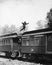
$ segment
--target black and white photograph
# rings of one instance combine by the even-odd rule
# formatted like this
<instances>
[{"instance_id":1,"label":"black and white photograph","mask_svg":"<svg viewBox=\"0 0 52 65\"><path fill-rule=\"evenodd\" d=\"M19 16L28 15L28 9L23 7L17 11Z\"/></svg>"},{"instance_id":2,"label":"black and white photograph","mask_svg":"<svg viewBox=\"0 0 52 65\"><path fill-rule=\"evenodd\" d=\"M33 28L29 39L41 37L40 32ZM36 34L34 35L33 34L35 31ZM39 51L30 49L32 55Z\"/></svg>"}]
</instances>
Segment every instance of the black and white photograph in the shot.
<instances>
[{"instance_id":1,"label":"black and white photograph","mask_svg":"<svg viewBox=\"0 0 52 65\"><path fill-rule=\"evenodd\" d=\"M0 0L0 65L52 65L52 0Z\"/></svg>"}]
</instances>

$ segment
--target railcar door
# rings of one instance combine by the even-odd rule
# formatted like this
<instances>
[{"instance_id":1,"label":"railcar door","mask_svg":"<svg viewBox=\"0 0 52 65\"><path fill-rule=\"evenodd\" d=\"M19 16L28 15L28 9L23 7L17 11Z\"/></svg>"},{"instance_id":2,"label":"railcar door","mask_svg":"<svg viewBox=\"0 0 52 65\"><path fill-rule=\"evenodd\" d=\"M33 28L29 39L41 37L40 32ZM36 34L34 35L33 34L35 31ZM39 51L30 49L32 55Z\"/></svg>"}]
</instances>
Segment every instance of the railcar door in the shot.
<instances>
[{"instance_id":1,"label":"railcar door","mask_svg":"<svg viewBox=\"0 0 52 65\"><path fill-rule=\"evenodd\" d=\"M19 49L20 44L18 43L19 39L20 38L17 37L13 38L13 49L14 51L18 51Z\"/></svg>"},{"instance_id":2,"label":"railcar door","mask_svg":"<svg viewBox=\"0 0 52 65\"><path fill-rule=\"evenodd\" d=\"M46 48L46 52L48 53L52 53L52 34L51 33L47 35L47 39Z\"/></svg>"}]
</instances>

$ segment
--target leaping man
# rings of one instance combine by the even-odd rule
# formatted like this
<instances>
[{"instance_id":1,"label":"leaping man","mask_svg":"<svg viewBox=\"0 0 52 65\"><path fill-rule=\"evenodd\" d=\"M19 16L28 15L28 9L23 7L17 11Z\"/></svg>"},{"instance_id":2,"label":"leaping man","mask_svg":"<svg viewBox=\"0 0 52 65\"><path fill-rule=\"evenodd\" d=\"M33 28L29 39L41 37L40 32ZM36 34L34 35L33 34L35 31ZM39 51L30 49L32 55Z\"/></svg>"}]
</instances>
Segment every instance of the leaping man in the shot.
<instances>
[{"instance_id":1,"label":"leaping man","mask_svg":"<svg viewBox=\"0 0 52 65\"><path fill-rule=\"evenodd\" d=\"M26 23L26 21L25 21L22 23L23 27L20 31L21 31L26 29L26 25L30 23Z\"/></svg>"}]
</instances>

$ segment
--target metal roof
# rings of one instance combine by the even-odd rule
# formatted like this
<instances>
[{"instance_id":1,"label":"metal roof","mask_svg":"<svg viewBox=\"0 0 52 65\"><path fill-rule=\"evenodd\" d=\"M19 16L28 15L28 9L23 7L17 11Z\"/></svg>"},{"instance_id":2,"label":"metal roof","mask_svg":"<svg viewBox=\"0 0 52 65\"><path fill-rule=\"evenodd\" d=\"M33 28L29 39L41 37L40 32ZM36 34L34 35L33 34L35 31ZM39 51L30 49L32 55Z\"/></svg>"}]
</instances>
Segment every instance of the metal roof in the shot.
<instances>
[{"instance_id":1,"label":"metal roof","mask_svg":"<svg viewBox=\"0 0 52 65\"><path fill-rule=\"evenodd\" d=\"M30 31L25 32L21 35L29 35L32 34L30 35L36 34L34 35L39 34L43 34L52 33L52 29L50 28L44 28L46 29L42 29Z\"/></svg>"},{"instance_id":2,"label":"metal roof","mask_svg":"<svg viewBox=\"0 0 52 65\"><path fill-rule=\"evenodd\" d=\"M10 34L1 35L0 38L0 39L3 38L11 38L19 36L16 34L18 33L12 33Z\"/></svg>"}]
</instances>

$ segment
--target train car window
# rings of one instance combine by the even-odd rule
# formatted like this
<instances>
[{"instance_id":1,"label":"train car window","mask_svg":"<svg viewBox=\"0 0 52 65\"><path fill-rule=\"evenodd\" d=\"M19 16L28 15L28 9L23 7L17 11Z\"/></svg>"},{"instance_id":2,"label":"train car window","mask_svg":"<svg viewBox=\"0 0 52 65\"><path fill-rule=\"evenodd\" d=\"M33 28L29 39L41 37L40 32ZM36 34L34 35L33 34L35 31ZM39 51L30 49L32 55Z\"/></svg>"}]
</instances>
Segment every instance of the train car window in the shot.
<instances>
[{"instance_id":1,"label":"train car window","mask_svg":"<svg viewBox=\"0 0 52 65\"><path fill-rule=\"evenodd\" d=\"M29 46L30 44L29 36L27 37L28 36L22 38L22 46Z\"/></svg>"},{"instance_id":2,"label":"train car window","mask_svg":"<svg viewBox=\"0 0 52 65\"><path fill-rule=\"evenodd\" d=\"M5 40L3 38L2 43L4 46L5 44Z\"/></svg>"},{"instance_id":3,"label":"train car window","mask_svg":"<svg viewBox=\"0 0 52 65\"><path fill-rule=\"evenodd\" d=\"M41 37L42 39L43 35L36 35L38 36L32 35L27 36L22 38L22 45L25 46L39 46L39 45L41 41Z\"/></svg>"},{"instance_id":4,"label":"train car window","mask_svg":"<svg viewBox=\"0 0 52 65\"><path fill-rule=\"evenodd\" d=\"M26 42L26 40L22 40L22 46L25 46Z\"/></svg>"},{"instance_id":5,"label":"train car window","mask_svg":"<svg viewBox=\"0 0 52 65\"><path fill-rule=\"evenodd\" d=\"M47 51L52 52L52 34L50 35L48 35L47 38Z\"/></svg>"},{"instance_id":6,"label":"train car window","mask_svg":"<svg viewBox=\"0 0 52 65\"><path fill-rule=\"evenodd\" d=\"M3 44L6 45L6 39L3 39Z\"/></svg>"},{"instance_id":7,"label":"train car window","mask_svg":"<svg viewBox=\"0 0 52 65\"><path fill-rule=\"evenodd\" d=\"M30 46L38 46L40 41L40 37L30 36Z\"/></svg>"},{"instance_id":8,"label":"train car window","mask_svg":"<svg viewBox=\"0 0 52 65\"><path fill-rule=\"evenodd\" d=\"M0 45L2 45L2 40L0 38Z\"/></svg>"},{"instance_id":9,"label":"train car window","mask_svg":"<svg viewBox=\"0 0 52 65\"><path fill-rule=\"evenodd\" d=\"M7 38L6 43L10 44L11 43L9 38L8 40Z\"/></svg>"},{"instance_id":10,"label":"train car window","mask_svg":"<svg viewBox=\"0 0 52 65\"><path fill-rule=\"evenodd\" d=\"M30 44L29 40L22 40L22 46L29 46L30 45L29 42Z\"/></svg>"},{"instance_id":11,"label":"train car window","mask_svg":"<svg viewBox=\"0 0 52 65\"><path fill-rule=\"evenodd\" d=\"M5 38L0 40L0 46L1 44L4 45L10 45L11 43L10 39L11 40L12 39L6 38L8 39Z\"/></svg>"},{"instance_id":12,"label":"train car window","mask_svg":"<svg viewBox=\"0 0 52 65\"><path fill-rule=\"evenodd\" d=\"M19 38L15 37L17 38L13 38L13 43L18 43Z\"/></svg>"},{"instance_id":13,"label":"train car window","mask_svg":"<svg viewBox=\"0 0 52 65\"><path fill-rule=\"evenodd\" d=\"M9 45L10 43L10 39L3 39L2 43L5 45Z\"/></svg>"}]
</instances>

